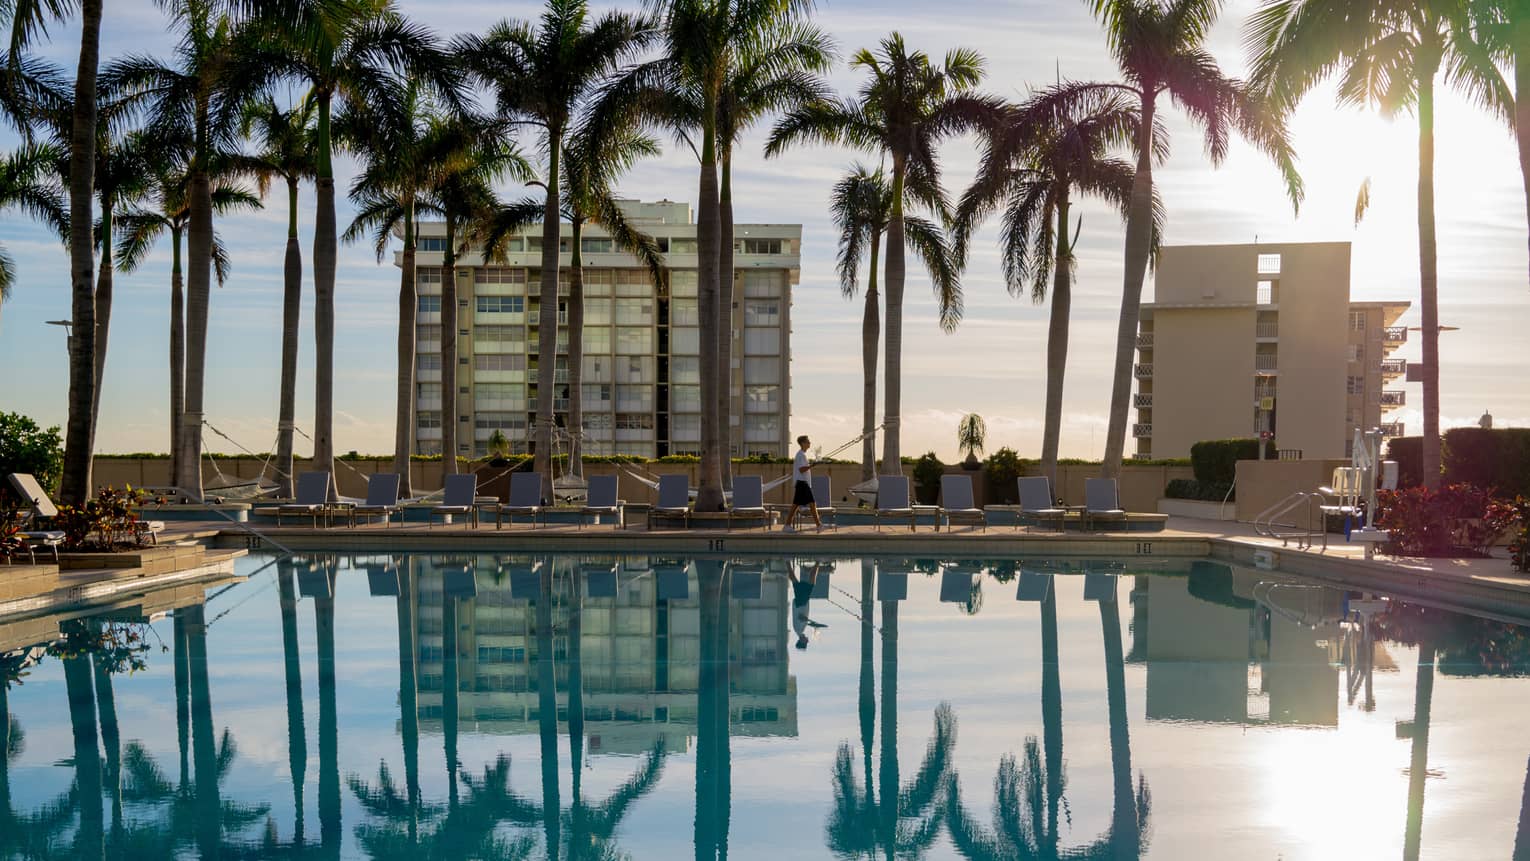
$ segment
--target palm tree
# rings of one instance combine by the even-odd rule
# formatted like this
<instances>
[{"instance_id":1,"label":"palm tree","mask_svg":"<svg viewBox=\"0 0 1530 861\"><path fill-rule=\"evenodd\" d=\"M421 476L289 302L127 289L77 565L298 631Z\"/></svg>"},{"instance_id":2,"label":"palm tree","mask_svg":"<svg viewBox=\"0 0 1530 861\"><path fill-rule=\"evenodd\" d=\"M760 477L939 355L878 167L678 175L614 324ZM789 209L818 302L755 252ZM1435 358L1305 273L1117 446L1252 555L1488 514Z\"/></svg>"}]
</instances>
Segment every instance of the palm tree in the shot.
<instances>
[{"instance_id":1,"label":"palm tree","mask_svg":"<svg viewBox=\"0 0 1530 861\"><path fill-rule=\"evenodd\" d=\"M281 361L276 462L280 495L290 498L293 494L294 470L293 445L299 329L301 310L302 259L298 235L298 194L300 182L313 178L315 171L313 129L314 101L304 100L285 110L271 96L247 106L243 119L243 135L254 138L259 149L255 162L260 195L265 196L273 179L284 180L287 189L288 219L284 266ZM407 472L401 478L404 494L409 496Z\"/></svg>"},{"instance_id":2,"label":"palm tree","mask_svg":"<svg viewBox=\"0 0 1530 861\"><path fill-rule=\"evenodd\" d=\"M1284 176L1294 206L1302 197L1302 188L1282 118L1263 110L1241 82L1224 76L1203 44L1221 8L1221 0L1088 0L1092 12L1104 25L1108 47L1124 78L1121 83L1081 84L1059 89L1058 96L1091 97L1100 89L1119 92L1139 102L1139 118L1135 152L1137 160L1127 217L1123 287L1113 371L1113 389L1102 473L1109 478L1120 473L1132 386L1132 369L1143 282L1152 256L1155 214L1152 162L1167 155L1152 138L1158 121L1158 97L1166 94L1203 130L1207 155L1215 165L1225 157L1234 130L1274 159ZM1067 111L1065 97L1054 108Z\"/></svg>"},{"instance_id":3,"label":"palm tree","mask_svg":"<svg viewBox=\"0 0 1530 861\"><path fill-rule=\"evenodd\" d=\"M255 20L241 58L243 79L265 83L284 77L310 85L316 118L314 150L317 201L313 254L315 301L315 418L313 463L316 470L333 471L334 295L338 234L335 210L334 139L331 112L346 105L363 105L375 110L393 109L390 72L415 74L438 85L437 91L444 99L455 100L460 90L458 70L438 49L435 37L426 29L401 17L392 0L294 0L268 6Z\"/></svg>"},{"instance_id":4,"label":"palm tree","mask_svg":"<svg viewBox=\"0 0 1530 861\"><path fill-rule=\"evenodd\" d=\"M840 232L837 267L843 296L852 299L857 291L861 256L870 256L862 328L863 388L863 440L862 481L869 480L876 474L875 435L876 375L880 321L877 286L877 266L883 240L891 215L891 189L882 168L872 171L858 162L831 190L830 214ZM908 213L910 207L927 207L934 216L945 218L944 202L939 189L926 184L922 175L910 176L905 183L905 237L908 247L923 261L935 284L952 281L955 271L942 228L930 219Z\"/></svg>"},{"instance_id":5,"label":"palm tree","mask_svg":"<svg viewBox=\"0 0 1530 861\"><path fill-rule=\"evenodd\" d=\"M1441 451L1439 425L1438 278L1434 192L1434 90L1436 77L1443 71L1447 81L1506 119L1514 101L1487 51L1473 41L1459 3L1448 0L1426 0L1394 6L1344 0L1337 2L1309 2L1305 0L1267 0L1248 24L1246 35L1258 88L1282 110L1291 110L1307 91L1329 75L1340 74L1338 97L1340 104L1376 104L1385 114L1416 113L1419 133L1417 214L1419 253L1424 425L1422 449L1424 486L1437 489L1441 479Z\"/></svg>"},{"instance_id":6,"label":"palm tree","mask_svg":"<svg viewBox=\"0 0 1530 861\"><path fill-rule=\"evenodd\" d=\"M996 211L1003 210L1000 238L1002 269L1011 295L1029 294L1036 304L1047 300L1050 280L1051 306L1047 353L1047 384L1041 468L1055 486L1062 408L1077 230L1070 236L1070 218L1075 195L1099 198L1125 215L1129 206L1133 179L1132 163L1109 156L1110 150L1136 141L1140 116L1136 104L1119 92L1093 90L1090 97L1070 97L1064 84L1021 105L1007 108L985 137L982 163L971 187L964 194L956 212L955 245L958 258L965 260L977 224ZM1053 101L1065 101L1071 110L1051 111Z\"/></svg>"},{"instance_id":7,"label":"palm tree","mask_svg":"<svg viewBox=\"0 0 1530 861\"><path fill-rule=\"evenodd\" d=\"M150 208L142 204L126 209L114 220L119 238L116 252L118 269L126 274L136 271L157 241L168 233L171 243L169 352L171 477L178 476L181 451L182 415L184 409L186 362L185 306L183 288L182 241L189 228L190 214L190 179L184 157L165 146L156 156L150 169L154 206ZM227 179L218 179L211 190L213 214L220 215L243 209L253 210L261 207L260 199L243 186ZM229 255L220 235L214 230L211 246L213 274L220 286L225 283L231 266Z\"/></svg>"},{"instance_id":8,"label":"palm tree","mask_svg":"<svg viewBox=\"0 0 1530 861\"><path fill-rule=\"evenodd\" d=\"M485 35L460 38L455 50L478 79L493 90L500 116L539 127L543 133L542 148L546 155L544 182L546 190L542 220L542 252L537 354L538 358L534 468L544 478L543 498L552 499L551 467L557 334L562 190L565 137L572 130L577 111L622 63L634 57L648 41L647 29L639 18L614 11L590 22L586 0L548 0L538 24L506 20L494 26Z\"/></svg>"},{"instance_id":9,"label":"palm tree","mask_svg":"<svg viewBox=\"0 0 1530 861\"><path fill-rule=\"evenodd\" d=\"M72 320L75 332L95 332L93 204L96 127L96 101L100 32L105 0L13 0L0 7L0 26L10 25L8 65L16 69L29 42L46 31L49 21L71 15L78 8L81 26L80 45L70 122L69 173L69 238ZM89 497L91 490L93 400L95 396L94 338L79 338L71 343L69 408L60 496L63 502L80 503Z\"/></svg>"},{"instance_id":10,"label":"palm tree","mask_svg":"<svg viewBox=\"0 0 1530 861\"><path fill-rule=\"evenodd\" d=\"M851 67L865 70L869 77L859 90L855 101L825 100L788 114L773 130L766 148L767 156L777 155L793 144L806 141L840 143L891 156L891 213L888 220L885 283L886 319L885 402L883 474L901 475L901 378L902 312L907 234L904 213L910 174L922 174L930 188L939 188L939 166L935 148L943 138L977 129L989 120L997 107L991 99L971 92L983 78L983 59L968 49L952 49L938 64L922 51L909 51L900 33L895 32L883 39L877 51L862 49L851 59ZM952 266L947 276L935 278L935 290L941 303L941 326L949 331L961 320L960 286Z\"/></svg>"},{"instance_id":11,"label":"palm tree","mask_svg":"<svg viewBox=\"0 0 1530 861\"><path fill-rule=\"evenodd\" d=\"M59 157L58 150L46 144L24 144L0 161L0 210L16 207L62 236L68 233L67 218L62 191L53 168ZM9 298L17 278L14 261L0 244L0 304Z\"/></svg>"},{"instance_id":12,"label":"palm tree","mask_svg":"<svg viewBox=\"0 0 1530 861\"><path fill-rule=\"evenodd\" d=\"M1469 6L1476 39L1492 53L1493 57L1508 66L1514 79L1512 102L1512 118L1516 139L1528 213L1530 213L1530 7L1516 0L1474 0Z\"/></svg>"}]
</instances>

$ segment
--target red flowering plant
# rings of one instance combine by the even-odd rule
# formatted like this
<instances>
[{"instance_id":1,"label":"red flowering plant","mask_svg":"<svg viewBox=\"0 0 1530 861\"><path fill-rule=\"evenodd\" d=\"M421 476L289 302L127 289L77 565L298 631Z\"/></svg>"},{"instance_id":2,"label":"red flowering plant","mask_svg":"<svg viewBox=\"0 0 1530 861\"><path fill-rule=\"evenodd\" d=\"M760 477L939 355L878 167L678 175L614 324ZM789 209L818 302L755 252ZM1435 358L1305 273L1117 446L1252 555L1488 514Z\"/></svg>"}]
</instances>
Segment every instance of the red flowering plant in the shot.
<instances>
[{"instance_id":1,"label":"red flowering plant","mask_svg":"<svg viewBox=\"0 0 1530 861\"><path fill-rule=\"evenodd\" d=\"M18 556L27 554L27 543L21 535L21 510L9 494L0 493L0 558L4 558L7 562Z\"/></svg>"},{"instance_id":2,"label":"red flowering plant","mask_svg":"<svg viewBox=\"0 0 1530 861\"><path fill-rule=\"evenodd\" d=\"M1521 511L1513 504L1495 499L1485 490L1468 484L1455 484L1431 491L1421 486L1380 493L1377 525L1391 534L1384 551L1396 555L1442 558L1488 555L1488 551L1521 517Z\"/></svg>"},{"instance_id":3,"label":"red flowering plant","mask_svg":"<svg viewBox=\"0 0 1530 861\"><path fill-rule=\"evenodd\" d=\"M64 548L68 550L112 550L142 546L145 537L138 527L137 509L145 492L128 486L122 489L107 487L81 505L64 505L59 507L59 513L53 520L53 527L65 533Z\"/></svg>"},{"instance_id":4,"label":"red flowering plant","mask_svg":"<svg viewBox=\"0 0 1530 861\"><path fill-rule=\"evenodd\" d=\"M1508 546L1512 565L1516 571L1530 573L1530 499L1518 496L1513 503L1506 503L1516 511L1518 519L1517 532Z\"/></svg>"}]
</instances>

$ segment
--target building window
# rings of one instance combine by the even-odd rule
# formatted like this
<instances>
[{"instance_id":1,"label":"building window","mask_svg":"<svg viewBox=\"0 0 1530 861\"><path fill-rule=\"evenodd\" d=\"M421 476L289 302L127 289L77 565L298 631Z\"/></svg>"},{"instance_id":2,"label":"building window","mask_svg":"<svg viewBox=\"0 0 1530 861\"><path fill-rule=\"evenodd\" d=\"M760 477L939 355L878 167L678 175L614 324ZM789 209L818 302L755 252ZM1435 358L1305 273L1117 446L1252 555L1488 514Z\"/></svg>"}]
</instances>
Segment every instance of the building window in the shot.
<instances>
[{"instance_id":1,"label":"building window","mask_svg":"<svg viewBox=\"0 0 1530 861\"><path fill-rule=\"evenodd\" d=\"M675 357L670 360L670 382L677 384L699 384L699 357Z\"/></svg>"},{"instance_id":2,"label":"building window","mask_svg":"<svg viewBox=\"0 0 1530 861\"><path fill-rule=\"evenodd\" d=\"M440 354L428 354L422 353L417 355L417 370L440 370L442 366L442 358Z\"/></svg>"},{"instance_id":3,"label":"building window","mask_svg":"<svg viewBox=\"0 0 1530 861\"><path fill-rule=\"evenodd\" d=\"M1364 361L1364 347L1360 344L1347 344L1347 355L1348 361L1352 363Z\"/></svg>"},{"instance_id":4,"label":"building window","mask_svg":"<svg viewBox=\"0 0 1530 861\"><path fill-rule=\"evenodd\" d=\"M627 327L619 327L616 331L616 353L627 355L635 354L640 355L651 354L653 350L653 331L649 328Z\"/></svg>"},{"instance_id":5,"label":"building window","mask_svg":"<svg viewBox=\"0 0 1530 861\"><path fill-rule=\"evenodd\" d=\"M653 324L653 303L651 299L643 298L616 298L615 303L615 322L619 325L641 325L646 326Z\"/></svg>"},{"instance_id":6,"label":"building window","mask_svg":"<svg viewBox=\"0 0 1530 861\"><path fill-rule=\"evenodd\" d=\"M769 358L745 358L744 363L744 381L746 385L769 384L781 384L780 361L777 357Z\"/></svg>"},{"instance_id":7,"label":"building window","mask_svg":"<svg viewBox=\"0 0 1530 861\"><path fill-rule=\"evenodd\" d=\"M524 313L525 307L525 297L514 296L486 295L488 296L476 296L476 312L481 313L510 313L515 314Z\"/></svg>"},{"instance_id":8,"label":"building window","mask_svg":"<svg viewBox=\"0 0 1530 861\"><path fill-rule=\"evenodd\" d=\"M691 238L682 238L676 237L670 239L670 253L675 254L694 254L698 253L697 239Z\"/></svg>"},{"instance_id":9,"label":"building window","mask_svg":"<svg viewBox=\"0 0 1530 861\"><path fill-rule=\"evenodd\" d=\"M440 295L418 295L417 310L422 313L440 313L442 304Z\"/></svg>"},{"instance_id":10,"label":"building window","mask_svg":"<svg viewBox=\"0 0 1530 861\"><path fill-rule=\"evenodd\" d=\"M648 430L653 429L654 423L652 414L646 413L618 413L615 418L615 428L631 430L633 429Z\"/></svg>"},{"instance_id":11,"label":"building window","mask_svg":"<svg viewBox=\"0 0 1530 861\"><path fill-rule=\"evenodd\" d=\"M613 388L612 384L587 384L581 386L583 407L588 410L609 411L611 407Z\"/></svg>"},{"instance_id":12,"label":"building window","mask_svg":"<svg viewBox=\"0 0 1530 861\"><path fill-rule=\"evenodd\" d=\"M698 303L696 299L678 298L672 298L670 305L670 326L699 326L699 318Z\"/></svg>"},{"instance_id":13,"label":"building window","mask_svg":"<svg viewBox=\"0 0 1530 861\"><path fill-rule=\"evenodd\" d=\"M744 254L768 254L772 255L781 254L783 245L782 240L778 239L744 239L739 244L739 250Z\"/></svg>"},{"instance_id":14,"label":"building window","mask_svg":"<svg viewBox=\"0 0 1530 861\"><path fill-rule=\"evenodd\" d=\"M779 387L774 385L750 385L745 387L744 393L746 413L773 413L779 411Z\"/></svg>"},{"instance_id":15,"label":"building window","mask_svg":"<svg viewBox=\"0 0 1530 861\"><path fill-rule=\"evenodd\" d=\"M417 426L422 429L439 429L441 426L441 415L440 411L428 411L422 410L417 413Z\"/></svg>"},{"instance_id":16,"label":"building window","mask_svg":"<svg viewBox=\"0 0 1530 861\"><path fill-rule=\"evenodd\" d=\"M698 295L697 271L693 270L673 270L669 271L670 291L671 297L686 297L693 298Z\"/></svg>"},{"instance_id":17,"label":"building window","mask_svg":"<svg viewBox=\"0 0 1530 861\"><path fill-rule=\"evenodd\" d=\"M688 415L672 415L670 419L670 437L672 441L681 442L700 442L700 426L701 416L694 414Z\"/></svg>"},{"instance_id":18,"label":"building window","mask_svg":"<svg viewBox=\"0 0 1530 861\"><path fill-rule=\"evenodd\" d=\"M585 354L610 354L612 349L612 335L610 326L587 327L582 330L582 344Z\"/></svg>"},{"instance_id":19,"label":"building window","mask_svg":"<svg viewBox=\"0 0 1530 861\"><path fill-rule=\"evenodd\" d=\"M416 336L417 342L439 342L442 338L442 326L439 324L417 324Z\"/></svg>"},{"instance_id":20,"label":"building window","mask_svg":"<svg viewBox=\"0 0 1530 861\"><path fill-rule=\"evenodd\" d=\"M493 412L481 411L474 414L474 424L475 430L504 430L525 431L527 427L526 412Z\"/></svg>"},{"instance_id":21,"label":"building window","mask_svg":"<svg viewBox=\"0 0 1530 861\"><path fill-rule=\"evenodd\" d=\"M743 273L744 293L745 298L776 298L782 296L782 283L785 273L781 270L747 270Z\"/></svg>"},{"instance_id":22,"label":"building window","mask_svg":"<svg viewBox=\"0 0 1530 861\"><path fill-rule=\"evenodd\" d=\"M474 270L474 284L526 284L526 270L521 268L493 267L480 267Z\"/></svg>"},{"instance_id":23,"label":"building window","mask_svg":"<svg viewBox=\"0 0 1530 861\"><path fill-rule=\"evenodd\" d=\"M778 355L780 351L781 333L779 328L745 328L744 353L748 355Z\"/></svg>"},{"instance_id":24,"label":"building window","mask_svg":"<svg viewBox=\"0 0 1530 861\"><path fill-rule=\"evenodd\" d=\"M415 273L416 286L421 289L439 291L442 280L442 269L438 267L417 267Z\"/></svg>"},{"instance_id":25,"label":"building window","mask_svg":"<svg viewBox=\"0 0 1530 861\"><path fill-rule=\"evenodd\" d=\"M480 371L526 371L527 357L523 354L503 353L505 354L494 353L492 354L479 354L474 356L474 369Z\"/></svg>"},{"instance_id":26,"label":"building window","mask_svg":"<svg viewBox=\"0 0 1530 861\"><path fill-rule=\"evenodd\" d=\"M1361 394L1365 392L1364 377L1351 375L1347 377L1347 394Z\"/></svg>"},{"instance_id":27,"label":"building window","mask_svg":"<svg viewBox=\"0 0 1530 861\"><path fill-rule=\"evenodd\" d=\"M614 244L612 239L608 238L581 238L581 251L588 253L611 253L614 249Z\"/></svg>"},{"instance_id":28,"label":"building window","mask_svg":"<svg viewBox=\"0 0 1530 861\"><path fill-rule=\"evenodd\" d=\"M1362 332L1366 330L1366 313L1362 310L1351 310L1349 313L1349 323L1351 331Z\"/></svg>"},{"instance_id":29,"label":"building window","mask_svg":"<svg viewBox=\"0 0 1530 861\"><path fill-rule=\"evenodd\" d=\"M672 385L671 390L671 411L676 412L700 412L701 406L700 387L695 385Z\"/></svg>"},{"instance_id":30,"label":"building window","mask_svg":"<svg viewBox=\"0 0 1530 861\"><path fill-rule=\"evenodd\" d=\"M445 252L447 246L445 237L424 237L416 239L416 250L426 252Z\"/></svg>"},{"instance_id":31,"label":"building window","mask_svg":"<svg viewBox=\"0 0 1530 861\"><path fill-rule=\"evenodd\" d=\"M780 301L747 301L744 308L744 325L752 327L780 327Z\"/></svg>"},{"instance_id":32,"label":"building window","mask_svg":"<svg viewBox=\"0 0 1530 861\"><path fill-rule=\"evenodd\" d=\"M651 412L653 408L653 387L649 385L629 385L619 384L615 386L616 408L619 411L644 412Z\"/></svg>"},{"instance_id":33,"label":"building window","mask_svg":"<svg viewBox=\"0 0 1530 861\"><path fill-rule=\"evenodd\" d=\"M527 401L527 388L524 384L494 382L476 384L474 394L475 410L496 411L505 411L524 410L529 408Z\"/></svg>"},{"instance_id":34,"label":"building window","mask_svg":"<svg viewBox=\"0 0 1530 861\"><path fill-rule=\"evenodd\" d=\"M675 355L695 355L699 353L700 340L699 335L699 329L691 327L681 327L671 329L670 354Z\"/></svg>"},{"instance_id":35,"label":"building window","mask_svg":"<svg viewBox=\"0 0 1530 861\"><path fill-rule=\"evenodd\" d=\"M1256 303L1262 305L1275 304L1277 292L1273 281L1266 280L1262 280L1258 282L1256 289Z\"/></svg>"},{"instance_id":36,"label":"building window","mask_svg":"<svg viewBox=\"0 0 1530 861\"><path fill-rule=\"evenodd\" d=\"M654 359L650 356L627 356L615 360L615 367L618 382L631 383L654 383Z\"/></svg>"},{"instance_id":37,"label":"building window","mask_svg":"<svg viewBox=\"0 0 1530 861\"><path fill-rule=\"evenodd\" d=\"M586 412L582 417L582 427L587 430L610 430L613 425L613 415L609 412L597 411L595 412Z\"/></svg>"},{"instance_id":38,"label":"building window","mask_svg":"<svg viewBox=\"0 0 1530 861\"><path fill-rule=\"evenodd\" d=\"M1281 255L1277 253L1269 253L1267 254L1259 254L1257 258L1257 273L1260 275L1277 275L1281 273Z\"/></svg>"},{"instance_id":39,"label":"building window","mask_svg":"<svg viewBox=\"0 0 1530 861\"><path fill-rule=\"evenodd\" d=\"M771 441L778 438L780 425L778 416L773 414L746 414L743 418L745 441Z\"/></svg>"}]
</instances>

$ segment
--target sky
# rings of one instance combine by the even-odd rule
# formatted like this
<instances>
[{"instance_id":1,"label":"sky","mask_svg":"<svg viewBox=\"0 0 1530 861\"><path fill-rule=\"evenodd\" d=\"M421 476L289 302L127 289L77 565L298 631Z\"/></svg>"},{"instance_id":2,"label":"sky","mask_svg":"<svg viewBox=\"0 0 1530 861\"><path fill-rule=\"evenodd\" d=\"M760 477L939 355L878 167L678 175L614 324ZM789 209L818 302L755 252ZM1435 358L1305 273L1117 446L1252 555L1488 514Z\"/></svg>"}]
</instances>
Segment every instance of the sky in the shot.
<instances>
[{"instance_id":1,"label":"sky","mask_svg":"<svg viewBox=\"0 0 1530 861\"><path fill-rule=\"evenodd\" d=\"M1277 172L1265 157L1239 141L1219 167L1209 163L1195 129L1172 107L1166 112L1174 152L1154 177L1168 212L1166 244L1329 241L1352 242L1352 300L1404 299L1415 305L1399 323L1417 326L1416 122L1335 105L1331 86L1312 91L1293 116L1291 128L1308 194L1295 214ZM1530 358L1525 209L1511 130L1451 93L1437 103L1436 176L1441 322L1460 329L1441 335L1442 426L1471 425L1488 409L1499 426L1530 426L1530 386L1521 378ZM1040 455L1048 309L1004 289L992 223L980 234L963 280L966 316L954 334L941 331L927 276L911 265L904 304L903 453L930 451L954 461L958 418L972 411L986 418L989 451L1008 445L1024 456ZM734 167L736 221L803 224L802 278L793 295L791 427L828 451L860 431L860 302L843 299L834 270L835 236L826 212L829 189L854 161L875 158L835 147L803 147L768 162L761 153L768 123L746 135ZM1016 100L1058 78L1108 80L1116 73L1097 24L1079 0L954 0L940 4L823 0L814 16L846 56L898 29L913 47L937 56L958 45L976 50L987 60L986 92ZM212 295L205 418L231 439L208 438L211 451L267 450L275 443L285 200L272 197L263 211L218 220L233 261L232 278ZM67 255L61 244L15 211L0 212L0 240L17 260L18 284L0 316L0 408L61 426L66 418L67 368L63 331L45 322L70 316ZM397 278L390 259L380 266L366 245L342 246L336 281L336 449L386 454L392 447ZM97 448L103 452L164 451L168 448L168 245L160 245L135 274L118 275ZM1103 450L1121 285L1123 232L1119 217L1094 203L1082 206L1061 445L1062 456L1098 458ZM167 53L175 36L152 0L109 3L102 33L102 60L133 52ZM481 31L504 18L534 18L537 4L402 0L401 10L444 36ZM697 169L690 151L668 146L662 157L640 164L619 184L622 197L695 201ZM306 431L312 426L311 185L301 207L306 284L296 422ZM1247 70L1240 29L1258 0L1231 0L1208 46L1230 76ZM954 139L941 150L945 184L954 196L970 182L978 157L972 139ZM78 31L58 25L37 52L73 69ZM1391 415L1416 433L1421 427L1421 391L1408 385L1408 407ZM839 92L853 92L861 77L841 61L830 78ZM1371 210L1358 226L1353 219L1356 190L1372 178ZM356 165L342 157L337 185L346 189ZM347 225L354 210L341 197L339 223ZM16 143L9 130L0 132L0 150ZM1417 338L1398 355L1417 360Z\"/></svg>"}]
</instances>

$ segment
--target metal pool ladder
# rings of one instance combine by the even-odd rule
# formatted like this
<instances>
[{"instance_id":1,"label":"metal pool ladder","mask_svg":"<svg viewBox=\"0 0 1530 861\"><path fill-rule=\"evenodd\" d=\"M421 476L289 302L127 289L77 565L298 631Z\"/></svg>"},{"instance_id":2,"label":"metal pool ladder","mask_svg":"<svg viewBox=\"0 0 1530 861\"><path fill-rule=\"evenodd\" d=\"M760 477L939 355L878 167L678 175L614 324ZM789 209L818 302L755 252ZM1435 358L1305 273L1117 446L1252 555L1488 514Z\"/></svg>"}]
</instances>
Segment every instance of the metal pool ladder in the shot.
<instances>
[{"instance_id":1,"label":"metal pool ladder","mask_svg":"<svg viewBox=\"0 0 1530 861\"><path fill-rule=\"evenodd\" d=\"M1313 491L1296 491L1272 505L1256 516L1253 523L1257 533L1262 536L1282 540L1282 546L1288 546L1290 541L1295 540L1297 549L1306 549L1312 547L1318 536L1322 536L1326 548L1326 532L1324 520L1320 514L1315 519L1314 514L1325 501L1323 494ZM1305 506L1306 526L1300 526L1293 522L1280 522L1282 518L1299 511Z\"/></svg>"}]
</instances>

